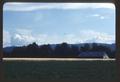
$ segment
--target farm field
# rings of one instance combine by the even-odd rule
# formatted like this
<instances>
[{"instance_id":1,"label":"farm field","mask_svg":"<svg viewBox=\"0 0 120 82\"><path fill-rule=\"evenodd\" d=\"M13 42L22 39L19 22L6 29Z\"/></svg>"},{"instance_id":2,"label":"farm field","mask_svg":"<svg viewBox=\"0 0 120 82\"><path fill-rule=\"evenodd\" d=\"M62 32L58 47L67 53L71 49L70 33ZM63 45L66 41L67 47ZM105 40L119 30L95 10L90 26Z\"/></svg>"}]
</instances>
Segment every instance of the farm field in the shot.
<instances>
[{"instance_id":1,"label":"farm field","mask_svg":"<svg viewBox=\"0 0 120 82\"><path fill-rule=\"evenodd\" d=\"M4 67L4 73L5 79L18 79L16 80L23 79L32 79L41 80L45 79L56 80L62 79L77 80L107 80L105 81L112 80L116 80L118 75L117 74L117 69L115 60L108 60L104 61L100 60L90 60L86 61L82 60L78 60L74 61L76 59L72 60L56 60L52 60L40 61L36 60L32 61L32 60L27 61L21 60L15 60L9 61L11 60L4 59L4 63L3 61Z\"/></svg>"}]
</instances>

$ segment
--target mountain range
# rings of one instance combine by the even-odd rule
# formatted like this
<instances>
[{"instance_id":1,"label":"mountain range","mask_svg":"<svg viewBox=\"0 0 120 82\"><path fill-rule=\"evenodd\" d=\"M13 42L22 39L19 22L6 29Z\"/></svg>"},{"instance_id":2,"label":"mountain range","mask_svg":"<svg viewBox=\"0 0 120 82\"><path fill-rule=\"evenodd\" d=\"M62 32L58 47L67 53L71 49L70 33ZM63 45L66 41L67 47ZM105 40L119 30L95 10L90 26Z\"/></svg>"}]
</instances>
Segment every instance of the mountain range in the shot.
<instances>
[{"instance_id":1,"label":"mountain range","mask_svg":"<svg viewBox=\"0 0 120 82\"><path fill-rule=\"evenodd\" d=\"M97 45L102 45L108 47L113 51L116 49L116 45L115 44L111 44L101 43L97 43ZM3 52L7 52L8 53L12 52L12 51L15 47L19 47L17 46L11 46L3 48ZM79 47L79 48L85 45L86 43L79 43L77 44L67 44L70 46L74 45ZM59 44L50 44L50 46L54 49L56 46L57 45ZM91 46L93 43L87 43L88 44ZM41 46L40 44L39 46Z\"/></svg>"}]
</instances>

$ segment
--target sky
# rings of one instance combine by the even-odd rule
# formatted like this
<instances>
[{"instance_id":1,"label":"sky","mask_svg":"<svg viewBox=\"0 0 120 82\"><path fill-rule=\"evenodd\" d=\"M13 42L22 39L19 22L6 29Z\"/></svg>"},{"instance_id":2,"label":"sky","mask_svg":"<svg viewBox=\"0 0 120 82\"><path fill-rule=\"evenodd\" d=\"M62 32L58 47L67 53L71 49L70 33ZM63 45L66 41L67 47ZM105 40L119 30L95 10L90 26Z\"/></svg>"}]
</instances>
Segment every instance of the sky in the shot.
<instances>
[{"instance_id":1,"label":"sky","mask_svg":"<svg viewBox=\"0 0 120 82\"><path fill-rule=\"evenodd\" d=\"M72 44L79 43L91 43L95 42L102 43L109 43L107 44L115 43L115 8L114 4L110 3L22 3L8 2L10 3L5 3L3 9L3 47L12 46L20 46L27 45L31 43L35 42L39 45L46 44L56 44L60 43L65 42Z\"/></svg>"}]
</instances>

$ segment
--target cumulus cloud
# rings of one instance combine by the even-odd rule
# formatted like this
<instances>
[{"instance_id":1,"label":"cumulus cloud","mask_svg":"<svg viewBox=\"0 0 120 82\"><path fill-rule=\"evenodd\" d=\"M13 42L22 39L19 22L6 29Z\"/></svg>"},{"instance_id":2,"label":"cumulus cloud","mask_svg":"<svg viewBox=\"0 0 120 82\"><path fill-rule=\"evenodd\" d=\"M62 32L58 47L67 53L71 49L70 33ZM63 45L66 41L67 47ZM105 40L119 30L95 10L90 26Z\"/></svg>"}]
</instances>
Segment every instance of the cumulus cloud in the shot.
<instances>
[{"instance_id":1,"label":"cumulus cloud","mask_svg":"<svg viewBox=\"0 0 120 82\"><path fill-rule=\"evenodd\" d=\"M10 46L12 45L10 45L11 43L11 36L9 32L5 30L3 30L3 47Z\"/></svg>"},{"instance_id":2,"label":"cumulus cloud","mask_svg":"<svg viewBox=\"0 0 120 82\"><path fill-rule=\"evenodd\" d=\"M42 9L78 9L93 8L93 9L96 8L102 8L115 9L115 8L114 4L110 3L17 3L13 2L15 3L11 2L13 3L6 3L4 6L3 10L6 11L30 11Z\"/></svg>"},{"instance_id":3,"label":"cumulus cloud","mask_svg":"<svg viewBox=\"0 0 120 82\"><path fill-rule=\"evenodd\" d=\"M30 35L19 34L15 33L17 34L14 34L11 40L12 44L11 42L11 45L19 46L23 45L27 45L35 41L34 37Z\"/></svg>"},{"instance_id":4,"label":"cumulus cloud","mask_svg":"<svg viewBox=\"0 0 120 82\"><path fill-rule=\"evenodd\" d=\"M11 42L11 45L21 46L19 45L26 45L35 41L35 39L32 34L32 31L28 29L16 29L16 33L12 35L11 40L12 44Z\"/></svg>"},{"instance_id":5,"label":"cumulus cloud","mask_svg":"<svg viewBox=\"0 0 120 82\"><path fill-rule=\"evenodd\" d=\"M55 44L65 42L73 44L76 43L94 43L92 42L101 43L115 43L115 37L116 36L105 33L103 33L92 30L83 30L79 32L81 33L77 34L73 34L71 33L70 35L70 33L63 35L56 35L58 34L54 35L42 34L43 33L37 34L32 34L34 33L30 30L24 29L17 29L15 34L14 32L14 34L10 36L10 33L6 31L4 31L3 36L3 44L4 48L6 46L11 46L9 45L16 46L20 46L27 45L31 43L35 42L40 45L43 44Z\"/></svg>"},{"instance_id":6,"label":"cumulus cloud","mask_svg":"<svg viewBox=\"0 0 120 82\"><path fill-rule=\"evenodd\" d=\"M111 35L106 33L103 33L92 30L84 30L80 32L82 34L80 35L84 35L80 37L83 38L84 41L82 42L87 42L94 43L92 42L105 43L115 43L115 35Z\"/></svg>"}]
</instances>

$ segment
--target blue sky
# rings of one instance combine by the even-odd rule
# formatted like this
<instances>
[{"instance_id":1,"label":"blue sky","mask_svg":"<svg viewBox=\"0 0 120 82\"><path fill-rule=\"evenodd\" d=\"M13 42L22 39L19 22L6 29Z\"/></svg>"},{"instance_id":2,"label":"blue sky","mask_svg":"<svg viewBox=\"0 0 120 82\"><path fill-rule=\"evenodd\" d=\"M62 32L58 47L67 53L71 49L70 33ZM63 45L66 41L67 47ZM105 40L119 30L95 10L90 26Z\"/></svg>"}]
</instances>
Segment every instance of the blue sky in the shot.
<instances>
[{"instance_id":1,"label":"blue sky","mask_svg":"<svg viewBox=\"0 0 120 82\"><path fill-rule=\"evenodd\" d=\"M114 43L115 41L115 7L113 4L109 3L6 3L3 8L3 47L10 46L20 46L29 44L33 42L35 42L39 44L39 45L44 44L49 44L47 43L53 44L65 42L70 43L81 43L90 42L109 43Z\"/></svg>"}]
</instances>

